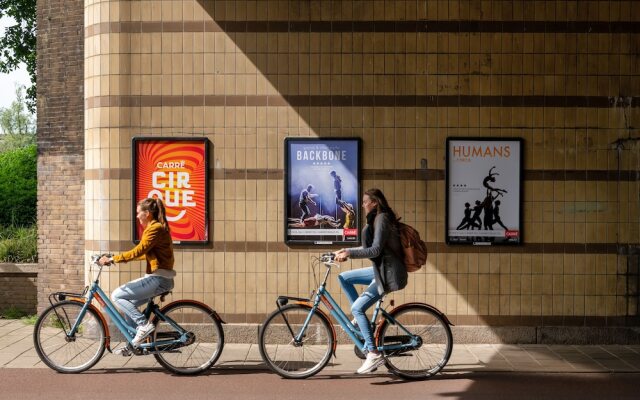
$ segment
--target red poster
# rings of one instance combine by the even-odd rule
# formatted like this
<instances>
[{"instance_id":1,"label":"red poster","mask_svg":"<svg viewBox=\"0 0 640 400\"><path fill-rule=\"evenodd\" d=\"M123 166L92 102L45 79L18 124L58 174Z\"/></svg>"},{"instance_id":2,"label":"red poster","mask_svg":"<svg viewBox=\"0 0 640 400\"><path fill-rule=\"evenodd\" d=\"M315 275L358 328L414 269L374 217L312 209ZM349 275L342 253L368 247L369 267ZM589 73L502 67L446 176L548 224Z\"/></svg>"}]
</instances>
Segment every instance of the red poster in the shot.
<instances>
[{"instance_id":1,"label":"red poster","mask_svg":"<svg viewBox=\"0 0 640 400\"><path fill-rule=\"evenodd\" d=\"M133 170L134 210L138 202L149 197L160 197L165 204L172 237L175 243L199 243L208 242L207 192L208 188L207 160L208 156L208 140L201 138L133 138ZM134 211L134 238L136 242L140 239L143 229L136 219Z\"/></svg>"}]
</instances>

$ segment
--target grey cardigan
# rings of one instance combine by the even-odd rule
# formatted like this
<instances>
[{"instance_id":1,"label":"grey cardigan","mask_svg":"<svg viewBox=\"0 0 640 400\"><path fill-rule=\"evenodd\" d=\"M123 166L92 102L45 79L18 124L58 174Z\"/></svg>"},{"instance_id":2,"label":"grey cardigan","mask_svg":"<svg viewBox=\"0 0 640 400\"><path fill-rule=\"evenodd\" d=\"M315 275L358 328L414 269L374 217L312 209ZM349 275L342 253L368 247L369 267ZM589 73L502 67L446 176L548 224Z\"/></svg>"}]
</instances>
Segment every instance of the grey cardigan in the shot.
<instances>
[{"instance_id":1,"label":"grey cardigan","mask_svg":"<svg viewBox=\"0 0 640 400\"><path fill-rule=\"evenodd\" d=\"M406 268L403 260L398 256L403 254L403 251L398 231L396 227L387 213L381 213L376 216L373 224L373 228L368 224L363 228L362 235L362 246L360 247L349 249L349 257L353 259L369 258L373 261L374 272L379 294L400 290L406 286L408 277ZM369 239L373 233L373 241L370 247L367 247L366 243L371 242Z\"/></svg>"}]
</instances>

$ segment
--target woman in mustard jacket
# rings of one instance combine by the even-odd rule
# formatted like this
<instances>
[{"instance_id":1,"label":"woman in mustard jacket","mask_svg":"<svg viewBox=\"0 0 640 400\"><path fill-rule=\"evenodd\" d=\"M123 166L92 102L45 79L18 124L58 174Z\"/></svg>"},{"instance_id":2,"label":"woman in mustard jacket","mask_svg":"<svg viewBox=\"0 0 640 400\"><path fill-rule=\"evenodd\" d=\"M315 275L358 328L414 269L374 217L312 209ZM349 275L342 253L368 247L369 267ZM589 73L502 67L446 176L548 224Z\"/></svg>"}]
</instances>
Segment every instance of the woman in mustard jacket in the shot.
<instances>
[{"instance_id":1,"label":"woman in mustard jacket","mask_svg":"<svg viewBox=\"0 0 640 400\"><path fill-rule=\"evenodd\" d=\"M111 298L118 309L123 312L127 321L132 327L136 327L136 334L132 342L132 346L137 346L154 331L155 327L137 308L146 303L153 297L170 290L174 287L173 279L177 273L173 270L174 262L173 247L164 204L160 199L148 198L139 202L137 208L137 218L144 229L140 243L130 251L110 257L103 257L98 261L102 265L107 265L113 263L127 262L136 259L146 259L146 272L145 276L124 284L113 291ZM121 349L117 352L127 357L132 354L128 346Z\"/></svg>"}]
</instances>

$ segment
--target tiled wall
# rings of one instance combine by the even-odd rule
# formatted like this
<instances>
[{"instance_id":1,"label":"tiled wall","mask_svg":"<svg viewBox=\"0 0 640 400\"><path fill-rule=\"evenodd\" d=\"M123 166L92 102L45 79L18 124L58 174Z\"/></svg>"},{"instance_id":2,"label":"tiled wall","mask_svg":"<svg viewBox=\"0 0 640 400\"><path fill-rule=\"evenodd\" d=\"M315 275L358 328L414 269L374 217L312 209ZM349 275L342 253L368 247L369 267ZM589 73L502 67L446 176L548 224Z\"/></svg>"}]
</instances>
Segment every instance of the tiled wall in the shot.
<instances>
[{"instance_id":1,"label":"tiled wall","mask_svg":"<svg viewBox=\"0 0 640 400\"><path fill-rule=\"evenodd\" d=\"M639 265L634 257L640 243L639 180L640 159L638 141L618 139L638 137L640 121L640 32L640 1L90 1L85 3L85 253L127 250L131 245L131 137L136 136L207 136L213 145L210 162L211 245L177 249L176 297L194 297L211 305L232 322L258 322L274 307L276 294L306 295L313 285L309 259L326 249L291 249L283 244L283 139L289 136L362 137L364 188L381 187L402 219L419 229L431 249L427 267L410 277L409 287L393 296L398 301L426 301L443 310L455 323L501 325L538 324L636 324ZM524 141L524 246L504 248L452 247L444 245L444 147L447 136L523 137ZM112 269L102 283L111 290L145 271L139 262ZM345 269L365 266L362 260L347 263ZM328 288L337 295L340 290L334 278Z\"/></svg>"}]
</instances>

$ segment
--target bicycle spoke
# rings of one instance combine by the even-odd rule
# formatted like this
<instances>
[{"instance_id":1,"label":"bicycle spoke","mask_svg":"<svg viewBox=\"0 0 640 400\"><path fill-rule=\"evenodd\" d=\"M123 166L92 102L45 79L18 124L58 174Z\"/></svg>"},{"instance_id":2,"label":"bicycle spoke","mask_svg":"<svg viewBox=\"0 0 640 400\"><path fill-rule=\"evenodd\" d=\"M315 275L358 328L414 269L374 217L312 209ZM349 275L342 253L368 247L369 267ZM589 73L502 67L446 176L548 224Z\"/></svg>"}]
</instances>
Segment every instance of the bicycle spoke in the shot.
<instances>
[{"instance_id":1,"label":"bicycle spoke","mask_svg":"<svg viewBox=\"0 0 640 400\"><path fill-rule=\"evenodd\" d=\"M69 331L70 327L74 324L84 305L80 303L67 301L56 304L48 309L41 315L36 324L34 338L37 353L46 365L60 372L81 372L93 366L101 357L105 349L105 329L94 311L90 309L86 311L73 338L67 338L65 331ZM62 319L57 316L64 315Z\"/></svg>"},{"instance_id":2,"label":"bicycle spoke","mask_svg":"<svg viewBox=\"0 0 640 400\"><path fill-rule=\"evenodd\" d=\"M417 338L419 345L413 348L409 347L402 349L385 352L387 363L391 371L407 378L414 379L423 379L432 376L442 369L450 357L452 345L452 340L450 331L444 320L428 308L421 306L411 306L394 314L393 317L396 321L396 325L386 323L380 338L384 344L388 344L385 338L389 338L390 343L394 343L403 336L408 337L404 329L410 332L412 337ZM400 342L404 344L402 338Z\"/></svg>"},{"instance_id":3,"label":"bicycle spoke","mask_svg":"<svg viewBox=\"0 0 640 400\"><path fill-rule=\"evenodd\" d=\"M298 337L310 312L310 308L298 305L289 305L273 313L265 322L260 331L260 352L267 365L277 373L283 376L291 378L301 378L310 376L316 373L324 367L330 358L333 344L333 337L327 321L318 313L312 315L299 342L292 338L290 328L293 332L294 337Z\"/></svg>"}]
</instances>

